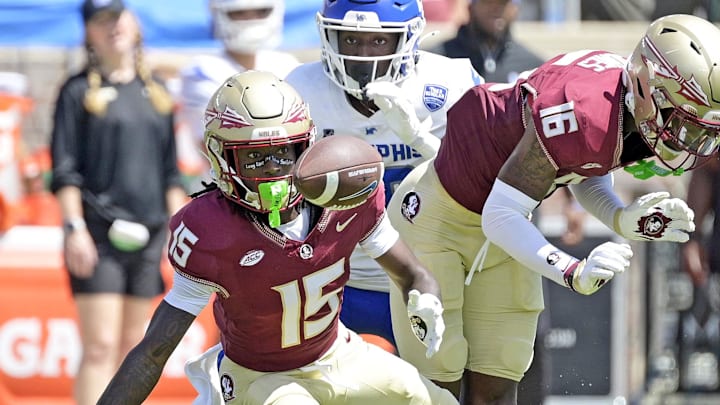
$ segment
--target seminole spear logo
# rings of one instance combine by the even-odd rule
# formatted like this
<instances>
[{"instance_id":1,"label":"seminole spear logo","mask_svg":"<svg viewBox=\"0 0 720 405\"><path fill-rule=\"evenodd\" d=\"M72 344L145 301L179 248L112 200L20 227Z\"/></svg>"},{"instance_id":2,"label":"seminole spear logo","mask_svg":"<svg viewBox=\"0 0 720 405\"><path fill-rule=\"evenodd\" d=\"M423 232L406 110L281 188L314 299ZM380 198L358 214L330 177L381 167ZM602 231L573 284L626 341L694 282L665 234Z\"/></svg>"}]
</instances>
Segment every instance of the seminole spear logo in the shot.
<instances>
[{"instance_id":1,"label":"seminole spear logo","mask_svg":"<svg viewBox=\"0 0 720 405\"><path fill-rule=\"evenodd\" d=\"M678 71L677 65L672 65L657 48L649 38L645 37L643 41L645 45L654 55L658 63L653 63L655 69L655 73L659 76L677 81L680 85L680 89L676 92L689 100L705 106L711 106L707 96L693 76L686 80ZM643 56L643 62L647 65L649 61L647 57Z\"/></svg>"}]
</instances>

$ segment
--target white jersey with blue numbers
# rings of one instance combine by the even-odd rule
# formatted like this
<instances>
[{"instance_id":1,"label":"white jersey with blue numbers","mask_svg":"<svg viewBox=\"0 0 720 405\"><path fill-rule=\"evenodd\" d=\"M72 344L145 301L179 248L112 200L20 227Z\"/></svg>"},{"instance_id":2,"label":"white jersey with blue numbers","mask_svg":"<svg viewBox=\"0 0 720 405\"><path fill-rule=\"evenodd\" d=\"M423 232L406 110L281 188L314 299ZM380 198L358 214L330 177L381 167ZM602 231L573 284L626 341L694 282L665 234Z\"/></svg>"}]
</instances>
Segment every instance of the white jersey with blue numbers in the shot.
<instances>
[{"instance_id":1,"label":"white jersey with blue numbers","mask_svg":"<svg viewBox=\"0 0 720 405\"><path fill-rule=\"evenodd\" d=\"M298 66L286 77L286 81L292 85L309 105L310 113L317 128L319 138L332 135L348 135L357 137L375 146L383 158L385 168L386 204L403 178L416 166L429 157L424 157L404 143L387 125L383 114L380 110L369 118L356 111L347 100L346 94L325 75L320 61ZM413 104L418 118L422 123L430 116L432 120L431 133L439 138L444 135L446 124L446 112L467 90L483 81L467 59L453 59L427 52L421 52L415 71L398 85ZM362 289L387 292L389 287L388 276L375 261L356 248L351 258L351 272L349 286Z\"/></svg>"}]
</instances>

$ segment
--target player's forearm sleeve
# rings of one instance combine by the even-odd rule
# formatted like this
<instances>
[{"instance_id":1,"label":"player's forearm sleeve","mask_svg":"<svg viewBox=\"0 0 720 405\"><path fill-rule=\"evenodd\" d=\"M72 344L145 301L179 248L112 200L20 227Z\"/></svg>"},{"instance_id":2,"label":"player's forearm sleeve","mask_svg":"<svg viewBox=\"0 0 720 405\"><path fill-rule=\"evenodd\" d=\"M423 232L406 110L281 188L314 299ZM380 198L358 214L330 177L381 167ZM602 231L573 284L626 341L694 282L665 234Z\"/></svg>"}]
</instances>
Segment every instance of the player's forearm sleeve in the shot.
<instances>
[{"instance_id":1,"label":"player's forearm sleeve","mask_svg":"<svg viewBox=\"0 0 720 405\"><path fill-rule=\"evenodd\" d=\"M612 230L616 231L614 227L614 218L616 210L624 208L625 204L621 201L614 191L613 188L614 181L612 172L604 176L592 177L587 179L581 183L571 185L570 188L579 204L588 212L598 219Z\"/></svg>"},{"instance_id":2,"label":"player's forearm sleeve","mask_svg":"<svg viewBox=\"0 0 720 405\"><path fill-rule=\"evenodd\" d=\"M525 266L561 285L565 286L563 275L564 269L573 258L550 243L532 223L529 219L530 213L539 203L517 189L500 180L496 180L482 211L482 224L483 230L488 240L502 249Z\"/></svg>"}]
</instances>

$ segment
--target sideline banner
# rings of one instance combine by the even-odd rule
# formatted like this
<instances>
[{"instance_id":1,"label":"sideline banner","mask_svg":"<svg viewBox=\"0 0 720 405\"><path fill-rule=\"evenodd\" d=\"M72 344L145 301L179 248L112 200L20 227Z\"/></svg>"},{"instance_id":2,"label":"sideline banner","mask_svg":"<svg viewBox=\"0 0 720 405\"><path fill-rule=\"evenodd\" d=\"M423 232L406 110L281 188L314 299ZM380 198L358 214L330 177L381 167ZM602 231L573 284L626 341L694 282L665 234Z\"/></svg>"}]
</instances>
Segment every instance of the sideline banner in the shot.
<instances>
[{"instance_id":1,"label":"sideline banner","mask_svg":"<svg viewBox=\"0 0 720 405\"><path fill-rule=\"evenodd\" d=\"M34 247L13 240L21 239L50 240L57 241L61 231L55 227L15 227L0 239L0 276L3 281L0 285L0 405L72 405L72 390L73 378L80 360L81 350L74 303L72 299L59 248L55 242L48 246L38 245ZM171 357L157 386L146 404L151 405L191 403L196 394L184 375L183 368L186 360L203 352L219 340L212 316L212 305L208 305L195 322ZM166 260L163 267L164 276L170 285L173 272Z\"/></svg>"}]
</instances>

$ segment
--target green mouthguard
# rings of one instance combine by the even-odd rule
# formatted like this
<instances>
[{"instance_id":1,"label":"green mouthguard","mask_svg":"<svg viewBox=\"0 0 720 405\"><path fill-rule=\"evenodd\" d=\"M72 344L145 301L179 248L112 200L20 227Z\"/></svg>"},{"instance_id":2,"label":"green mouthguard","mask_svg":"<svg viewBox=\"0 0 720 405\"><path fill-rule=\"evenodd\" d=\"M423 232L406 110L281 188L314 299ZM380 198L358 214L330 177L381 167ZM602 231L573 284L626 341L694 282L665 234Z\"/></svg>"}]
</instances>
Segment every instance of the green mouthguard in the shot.
<instances>
[{"instance_id":1,"label":"green mouthguard","mask_svg":"<svg viewBox=\"0 0 720 405\"><path fill-rule=\"evenodd\" d=\"M656 175L658 176L665 177L669 175L678 176L684 172L683 168L672 170L658 166L654 161L639 160L636 164L625 167L624 170L631 174L637 179L646 180Z\"/></svg>"},{"instance_id":2,"label":"green mouthguard","mask_svg":"<svg viewBox=\"0 0 720 405\"><path fill-rule=\"evenodd\" d=\"M275 228L280 225L280 218L279 211L286 203L289 192L288 189L288 182L285 180L277 180L279 181L259 183L258 188L262 207L269 210L269 223L271 227Z\"/></svg>"}]
</instances>

